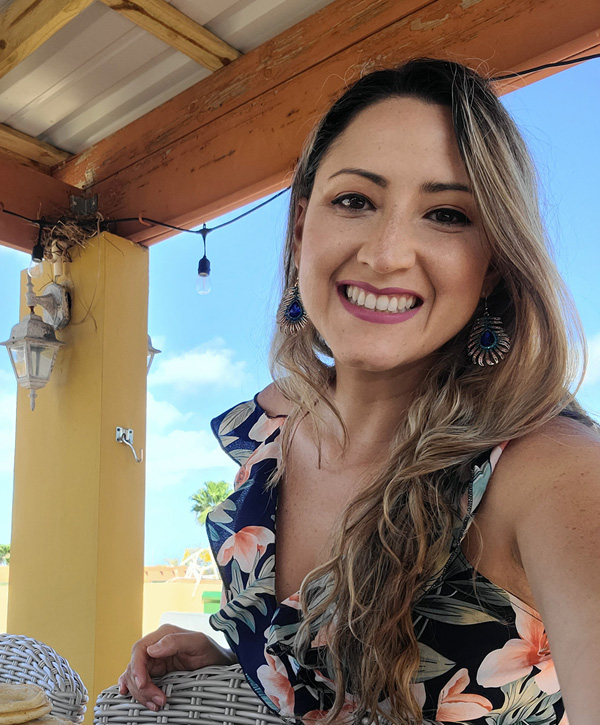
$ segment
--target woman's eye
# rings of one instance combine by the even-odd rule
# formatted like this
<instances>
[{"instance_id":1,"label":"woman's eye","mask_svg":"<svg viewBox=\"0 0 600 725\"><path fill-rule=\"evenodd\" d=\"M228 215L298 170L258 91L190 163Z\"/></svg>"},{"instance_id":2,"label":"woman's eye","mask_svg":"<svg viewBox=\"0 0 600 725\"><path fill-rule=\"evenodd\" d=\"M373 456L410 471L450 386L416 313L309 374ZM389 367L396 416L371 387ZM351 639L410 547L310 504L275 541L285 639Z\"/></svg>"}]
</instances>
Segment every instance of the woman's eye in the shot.
<instances>
[{"instance_id":1,"label":"woman's eye","mask_svg":"<svg viewBox=\"0 0 600 725\"><path fill-rule=\"evenodd\" d=\"M361 211L367 209L374 209L373 204L365 197L359 194L345 194L333 200L332 204L335 205L340 206L345 209L356 211Z\"/></svg>"},{"instance_id":2,"label":"woman's eye","mask_svg":"<svg viewBox=\"0 0 600 725\"><path fill-rule=\"evenodd\" d=\"M443 208L435 210L428 215L430 218L439 223L447 225L460 225L467 226L472 224L471 220L463 213L457 210L449 208Z\"/></svg>"}]
</instances>

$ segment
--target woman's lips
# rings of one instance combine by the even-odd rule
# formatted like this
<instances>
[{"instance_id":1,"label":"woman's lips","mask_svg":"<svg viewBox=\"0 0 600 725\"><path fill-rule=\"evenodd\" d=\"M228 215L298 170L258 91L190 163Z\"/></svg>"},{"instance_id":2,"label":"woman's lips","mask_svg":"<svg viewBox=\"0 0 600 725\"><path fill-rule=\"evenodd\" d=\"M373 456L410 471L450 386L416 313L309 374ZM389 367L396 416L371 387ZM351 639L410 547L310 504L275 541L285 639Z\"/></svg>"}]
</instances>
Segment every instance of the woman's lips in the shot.
<instances>
[{"instance_id":1,"label":"woman's lips","mask_svg":"<svg viewBox=\"0 0 600 725\"><path fill-rule=\"evenodd\" d=\"M401 298L416 297L418 306L414 306L401 312L392 312L366 308L368 307L358 305L347 298L346 293L347 287L356 285L339 284L337 287L338 294L345 309L354 316L364 321L380 324L397 324L406 321L415 315L419 311L421 298L414 293L396 288L387 288L384 290L379 290L369 285L361 283L360 289L379 298L386 296L400 297Z\"/></svg>"}]
</instances>

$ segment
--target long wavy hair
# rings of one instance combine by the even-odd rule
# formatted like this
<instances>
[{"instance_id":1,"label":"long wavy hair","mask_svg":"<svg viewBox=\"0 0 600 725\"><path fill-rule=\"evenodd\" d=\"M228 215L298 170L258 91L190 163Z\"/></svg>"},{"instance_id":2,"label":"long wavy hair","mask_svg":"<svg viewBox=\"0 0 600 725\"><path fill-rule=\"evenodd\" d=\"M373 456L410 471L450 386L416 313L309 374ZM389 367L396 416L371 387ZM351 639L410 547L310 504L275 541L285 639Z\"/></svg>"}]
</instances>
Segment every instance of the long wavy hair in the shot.
<instances>
[{"instance_id":1,"label":"long wavy hair","mask_svg":"<svg viewBox=\"0 0 600 725\"><path fill-rule=\"evenodd\" d=\"M493 367L474 366L466 354L470 323L438 351L428 373L391 440L387 459L372 471L356 499L347 506L328 561L307 575L301 590L303 620L295 641L295 654L301 664L310 668L306 655L318 629L327 629L327 671L335 686L335 702L324 722L334 722L350 692L357 706L356 714L374 721L379 714L396 723L422 722L422 713L411 688L419 669L419 651L412 620L412 608L447 557L458 501L469 481L465 473L474 457L508 439L520 438L563 412L587 420L573 397L585 365L585 345L581 327L568 293L548 251L538 206L537 177L524 141L487 80L465 66L445 60L419 58L393 69L376 71L359 79L332 107L312 133L297 166L292 186L287 237L283 260L283 289L295 283L297 275L293 258L294 224L300 198L310 198L316 172L331 146L363 109L386 99L408 97L449 108L458 145L479 210L492 262L501 279L487 299L490 309L501 318L513 345L505 360ZM297 421L308 416L318 441L321 435L323 404L333 411L345 432L344 424L329 394L336 372L327 343L310 322L301 333L289 337L277 330L271 348L271 372L280 390L294 405L282 434L283 458L275 482L285 475L286 456ZM483 314L479 307L472 319Z\"/></svg>"}]
</instances>

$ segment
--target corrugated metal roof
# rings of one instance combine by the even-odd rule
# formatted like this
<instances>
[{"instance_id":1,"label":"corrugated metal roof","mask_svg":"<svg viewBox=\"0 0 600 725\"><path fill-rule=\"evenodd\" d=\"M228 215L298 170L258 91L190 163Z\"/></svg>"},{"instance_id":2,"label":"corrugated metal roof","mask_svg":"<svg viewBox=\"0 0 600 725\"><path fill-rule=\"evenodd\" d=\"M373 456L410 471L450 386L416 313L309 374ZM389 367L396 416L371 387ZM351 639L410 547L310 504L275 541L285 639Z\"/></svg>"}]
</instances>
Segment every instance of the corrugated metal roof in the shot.
<instances>
[{"instance_id":1,"label":"corrugated metal roof","mask_svg":"<svg viewBox=\"0 0 600 725\"><path fill-rule=\"evenodd\" d=\"M0 122L71 153L78 153L126 125L209 75L209 71L101 3L95 2L0 80ZM333 0L172 0L172 5L241 52L245 54L328 4ZM9 6L13 0L0 0L0 13Z\"/></svg>"}]
</instances>

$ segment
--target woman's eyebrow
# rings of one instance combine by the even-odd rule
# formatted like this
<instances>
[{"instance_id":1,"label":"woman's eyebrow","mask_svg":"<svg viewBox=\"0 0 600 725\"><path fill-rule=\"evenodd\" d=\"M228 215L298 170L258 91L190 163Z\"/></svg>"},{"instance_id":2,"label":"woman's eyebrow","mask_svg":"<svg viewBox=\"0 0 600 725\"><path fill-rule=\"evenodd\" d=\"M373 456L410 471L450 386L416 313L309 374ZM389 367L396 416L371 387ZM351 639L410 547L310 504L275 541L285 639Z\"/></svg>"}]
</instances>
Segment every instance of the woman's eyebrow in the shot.
<instances>
[{"instance_id":1,"label":"woman's eyebrow","mask_svg":"<svg viewBox=\"0 0 600 725\"><path fill-rule=\"evenodd\" d=\"M471 194L472 192L468 186L457 182L449 182L445 183L441 182L428 181L421 185L421 191L425 193L437 193L447 191L462 191Z\"/></svg>"},{"instance_id":2,"label":"woman's eyebrow","mask_svg":"<svg viewBox=\"0 0 600 725\"><path fill-rule=\"evenodd\" d=\"M383 177L375 173L359 168L342 168L330 176L329 179L331 179L342 174L351 174L360 176L369 180L381 187L385 188L388 184L387 180Z\"/></svg>"},{"instance_id":3,"label":"woman's eyebrow","mask_svg":"<svg viewBox=\"0 0 600 725\"><path fill-rule=\"evenodd\" d=\"M468 186L457 182L443 182L427 181L420 186L423 193L438 193L446 191L461 191L471 194L472 192ZM384 188L388 186L388 182L386 178L378 174L359 168L343 168L330 175L330 179L343 174L348 174L357 175L367 179L379 186Z\"/></svg>"}]
</instances>

